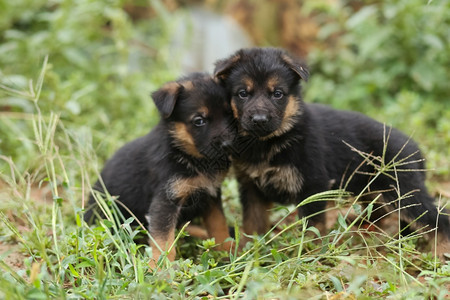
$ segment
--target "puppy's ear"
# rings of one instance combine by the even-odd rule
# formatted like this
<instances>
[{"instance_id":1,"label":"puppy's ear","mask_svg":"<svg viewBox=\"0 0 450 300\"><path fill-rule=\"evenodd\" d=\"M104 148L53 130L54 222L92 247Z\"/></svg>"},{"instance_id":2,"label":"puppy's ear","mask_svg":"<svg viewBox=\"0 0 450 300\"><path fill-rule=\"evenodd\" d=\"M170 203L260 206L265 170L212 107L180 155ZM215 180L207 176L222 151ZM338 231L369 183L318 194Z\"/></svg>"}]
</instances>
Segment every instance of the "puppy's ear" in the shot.
<instances>
[{"instance_id":1,"label":"puppy's ear","mask_svg":"<svg viewBox=\"0 0 450 300\"><path fill-rule=\"evenodd\" d=\"M241 58L241 54L236 54L226 59L219 60L215 63L214 76L216 78L220 80L224 80L229 74L233 68Z\"/></svg>"},{"instance_id":2,"label":"puppy's ear","mask_svg":"<svg viewBox=\"0 0 450 300\"><path fill-rule=\"evenodd\" d=\"M306 82L307 81L308 81L309 76L309 72L305 65L304 65L300 62L287 54L282 54L281 57L282 59L288 66L290 68L296 73L297 73L300 78Z\"/></svg>"},{"instance_id":3,"label":"puppy's ear","mask_svg":"<svg viewBox=\"0 0 450 300\"><path fill-rule=\"evenodd\" d=\"M155 104L160 113L163 118L169 118L172 113L178 97L179 97L182 87L183 86L175 82L169 82L164 84L160 89L152 93L152 97Z\"/></svg>"}]
</instances>

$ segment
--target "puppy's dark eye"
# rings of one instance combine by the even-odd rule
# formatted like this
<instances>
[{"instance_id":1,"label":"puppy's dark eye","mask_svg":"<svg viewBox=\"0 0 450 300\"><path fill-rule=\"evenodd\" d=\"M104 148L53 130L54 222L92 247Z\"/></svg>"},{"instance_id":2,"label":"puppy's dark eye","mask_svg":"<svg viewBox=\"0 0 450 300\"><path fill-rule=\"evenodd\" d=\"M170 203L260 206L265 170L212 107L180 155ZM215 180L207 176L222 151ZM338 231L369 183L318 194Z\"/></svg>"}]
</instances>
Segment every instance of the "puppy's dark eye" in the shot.
<instances>
[{"instance_id":1,"label":"puppy's dark eye","mask_svg":"<svg viewBox=\"0 0 450 300\"><path fill-rule=\"evenodd\" d=\"M203 117L199 116L192 118L192 122L195 126L200 127L206 125L206 121Z\"/></svg>"},{"instance_id":2,"label":"puppy's dark eye","mask_svg":"<svg viewBox=\"0 0 450 300\"><path fill-rule=\"evenodd\" d=\"M247 99L248 97L248 92L245 90L241 90L238 92L238 96L242 99Z\"/></svg>"},{"instance_id":3,"label":"puppy's dark eye","mask_svg":"<svg viewBox=\"0 0 450 300\"><path fill-rule=\"evenodd\" d=\"M279 90L275 90L273 93L273 98L279 100L277 99L281 99L284 95L283 92Z\"/></svg>"}]
</instances>

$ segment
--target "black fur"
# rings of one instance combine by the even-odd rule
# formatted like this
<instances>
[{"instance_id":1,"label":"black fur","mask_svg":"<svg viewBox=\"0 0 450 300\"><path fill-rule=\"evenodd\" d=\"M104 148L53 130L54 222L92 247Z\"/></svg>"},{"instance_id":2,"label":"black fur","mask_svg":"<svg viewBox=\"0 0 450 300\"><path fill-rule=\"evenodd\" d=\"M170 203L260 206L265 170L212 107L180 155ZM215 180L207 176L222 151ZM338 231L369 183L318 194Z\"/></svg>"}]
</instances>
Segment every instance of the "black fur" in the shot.
<instances>
[{"instance_id":1,"label":"black fur","mask_svg":"<svg viewBox=\"0 0 450 300\"><path fill-rule=\"evenodd\" d=\"M106 164L100 176L109 195L119 196L118 200L122 203L148 228L151 235L163 241L169 241L175 227L183 224L187 221L199 216L206 217L212 208L222 213L220 184L230 165L229 155L225 151L235 136L231 112L225 91L208 74L196 73L167 84L152 94L155 104L162 116L160 122L150 133L127 144L117 151ZM94 197L91 195L89 204L92 208L85 213L85 221L92 221L98 211ZM96 191L104 192L101 182L97 181L94 187ZM125 217L131 216L126 210L119 206Z\"/></svg>"},{"instance_id":2,"label":"black fur","mask_svg":"<svg viewBox=\"0 0 450 300\"><path fill-rule=\"evenodd\" d=\"M417 145L406 136L394 128L386 126L360 113L336 110L322 105L304 103L301 97L300 80L308 80L307 68L283 50L271 48L254 48L240 50L230 57L217 62L215 76L226 88L230 94L234 116L238 119L239 137L234 146L233 162L240 185L240 195L244 211L244 231L250 234L255 232L261 234L268 229L268 221L260 210L273 202L298 204L309 196L319 192L342 187L357 196L376 174L374 166L366 162L355 149L379 158L384 157L384 164L394 160L400 163L397 167L397 172L391 171L376 178L370 186L370 191L383 191L383 199L391 209L396 208L398 195L411 194L401 201L401 215L407 223L418 218L417 222L429 229L435 228L438 212L425 186L424 164ZM300 216L312 215L324 209L327 203L315 202L301 207ZM439 230L446 238L450 239L450 225L447 217L440 215ZM315 225L323 225L323 213L310 218ZM395 181L392 177L397 177L399 190Z\"/></svg>"}]
</instances>

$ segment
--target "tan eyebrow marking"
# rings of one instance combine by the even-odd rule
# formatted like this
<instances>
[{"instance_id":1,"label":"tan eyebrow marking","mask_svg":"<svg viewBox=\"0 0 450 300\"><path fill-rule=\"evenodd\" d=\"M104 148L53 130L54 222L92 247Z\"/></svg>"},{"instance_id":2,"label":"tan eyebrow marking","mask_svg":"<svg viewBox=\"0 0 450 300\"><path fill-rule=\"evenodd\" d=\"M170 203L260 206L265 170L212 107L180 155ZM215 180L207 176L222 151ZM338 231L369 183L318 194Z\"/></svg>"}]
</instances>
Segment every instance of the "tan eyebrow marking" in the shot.
<instances>
[{"instance_id":1,"label":"tan eyebrow marking","mask_svg":"<svg viewBox=\"0 0 450 300\"><path fill-rule=\"evenodd\" d=\"M254 88L254 82L251 78L247 77L245 77L244 76L243 81L247 88L247 91L252 91Z\"/></svg>"},{"instance_id":2,"label":"tan eyebrow marking","mask_svg":"<svg viewBox=\"0 0 450 300\"><path fill-rule=\"evenodd\" d=\"M266 84L270 91L273 92L279 83L278 77L274 76L268 79Z\"/></svg>"}]
</instances>

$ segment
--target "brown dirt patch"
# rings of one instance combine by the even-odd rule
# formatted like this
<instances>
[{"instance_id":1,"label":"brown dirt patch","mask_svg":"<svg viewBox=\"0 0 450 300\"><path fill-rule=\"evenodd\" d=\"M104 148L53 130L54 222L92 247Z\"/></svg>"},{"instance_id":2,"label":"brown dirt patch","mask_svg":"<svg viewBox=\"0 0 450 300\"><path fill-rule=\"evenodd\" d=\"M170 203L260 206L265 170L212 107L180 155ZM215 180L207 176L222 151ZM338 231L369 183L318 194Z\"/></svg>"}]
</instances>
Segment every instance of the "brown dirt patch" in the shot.
<instances>
[{"instance_id":1,"label":"brown dirt patch","mask_svg":"<svg viewBox=\"0 0 450 300\"><path fill-rule=\"evenodd\" d=\"M2 261L4 262L15 271L23 270L25 268L24 264L24 260L28 257L27 256L21 253L17 244L5 244L0 242L0 256L3 257Z\"/></svg>"}]
</instances>

